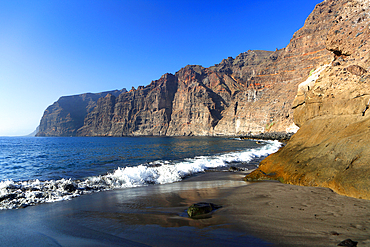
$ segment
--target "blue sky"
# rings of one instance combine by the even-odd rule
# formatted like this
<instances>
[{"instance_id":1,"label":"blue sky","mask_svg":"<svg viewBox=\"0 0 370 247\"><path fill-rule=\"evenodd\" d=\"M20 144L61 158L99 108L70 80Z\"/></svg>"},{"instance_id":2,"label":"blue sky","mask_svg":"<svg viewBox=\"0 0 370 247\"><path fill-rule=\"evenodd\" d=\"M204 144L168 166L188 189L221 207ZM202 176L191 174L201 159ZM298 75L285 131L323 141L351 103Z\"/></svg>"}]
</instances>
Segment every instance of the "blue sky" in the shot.
<instances>
[{"instance_id":1,"label":"blue sky","mask_svg":"<svg viewBox=\"0 0 370 247\"><path fill-rule=\"evenodd\" d=\"M179 1L159 0L155 1L135 0L61 0L15 1L0 0L0 136L9 135L25 135L30 133L37 127L45 109L61 96L92 92L96 92L135 87L148 84L165 73L174 73L188 64L197 64L207 67L211 66L230 56L234 57L243 52L254 49L271 50L283 48L288 44L294 32L303 26L305 20L320 0L254 1L200 1Z\"/></svg>"}]
</instances>

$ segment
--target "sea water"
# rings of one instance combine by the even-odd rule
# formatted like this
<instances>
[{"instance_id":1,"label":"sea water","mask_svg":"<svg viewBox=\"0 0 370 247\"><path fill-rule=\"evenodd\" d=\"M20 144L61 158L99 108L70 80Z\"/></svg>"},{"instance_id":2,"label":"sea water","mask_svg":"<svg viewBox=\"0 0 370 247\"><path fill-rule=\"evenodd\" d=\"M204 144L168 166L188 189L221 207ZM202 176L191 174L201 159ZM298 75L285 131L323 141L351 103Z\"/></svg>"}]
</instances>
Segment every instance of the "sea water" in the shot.
<instances>
[{"instance_id":1,"label":"sea water","mask_svg":"<svg viewBox=\"0 0 370 247\"><path fill-rule=\"evenodd\" d=\"M74 197L89 193L108 190L177 182L189 176L210 170L225 171L231 166L244 170L256 168L261 159L278 150L282 143L275 141L265 141L241 140L237 138L215 137L124 137L116 138L80 137L0 137L0 209L10 209L43 203L70 199Z\"/></svg>"}]
</instances>

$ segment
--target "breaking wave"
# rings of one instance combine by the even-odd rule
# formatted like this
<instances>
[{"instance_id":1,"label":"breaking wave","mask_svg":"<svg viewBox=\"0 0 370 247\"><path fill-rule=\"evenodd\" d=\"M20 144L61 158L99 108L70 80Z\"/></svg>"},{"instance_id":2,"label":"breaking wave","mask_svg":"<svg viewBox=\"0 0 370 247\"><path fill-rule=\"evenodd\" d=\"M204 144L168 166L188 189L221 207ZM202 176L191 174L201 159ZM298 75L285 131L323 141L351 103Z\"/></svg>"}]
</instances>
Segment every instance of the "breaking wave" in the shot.
<instances>
[{"instance_id":1,"label":"breaking wave","mask_svg":"<svg viewBox=\"0 0 370 247\"><path fill-rule=\"evenodd\" d=\"M179 161L157 161L132 167L118 168L113 172L105 175L89 177L83 180L64 179L43 181L33 180L16 182L9 180L0 182L0 209L12 209L25 207L41 203L68 200L81 195L100 191L124 188L143 186L151 184L166 184L180 181L185 177L211 169L230 166L230 164L239 163L247 163L255 159L264 157L275 152L283 145L277 141L263 141L264 145L258 148L249 149L242 151L210 156L200 156Z\"/></svg>"}]
</instances>

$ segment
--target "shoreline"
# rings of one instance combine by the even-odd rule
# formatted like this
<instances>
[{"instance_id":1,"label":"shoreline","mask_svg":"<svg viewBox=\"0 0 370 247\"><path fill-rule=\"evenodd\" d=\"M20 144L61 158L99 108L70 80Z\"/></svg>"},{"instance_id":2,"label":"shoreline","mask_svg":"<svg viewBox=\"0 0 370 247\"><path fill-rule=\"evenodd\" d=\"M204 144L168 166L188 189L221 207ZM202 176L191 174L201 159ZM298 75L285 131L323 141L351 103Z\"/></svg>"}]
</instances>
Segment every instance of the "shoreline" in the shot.
<instances>
[{"instance_id":1,"label":"shoreline","mask_svg":"<svg viewBox=\"0 0 370 247\"><path fill-rule=\"evenodd\" d=\"M42 204L22 209L0 211L0 235L3 242L0 246L10 246L26 244L30 246L186 246L202 246L207 245L222 246L336 246L342 241L349 238L359 242L359 246L370 246L370 224L367 220L369 217L370 201L341 196L325 188L302 187L284 184L273 181L250 183L241 180L247 172L206 172L172 184L156 185L100 192L75 198L73 200ZM191 204L204 201L223 206L211 214L210 218L193 220L187 217L185 211Z\"/></svg>"},{"instance_id":2,"label":"shoreline","mask_svg":"<svg viewBox=\"0 0 370 247\"><path fill-rule=\"evenodd\" d=\"M257 134L253 134L251 133L243 136L239 136L240 139L250 139L269 140L276 140L285 143L287 143L290 139L295 133L291 132L264 132L262 133Z\"/></svg>"},{"instance_id":3,"label":"shoreline","mask_svg":"<svg viewBox=\"0 0 370 247\"><path fill-rule=\"evenodd\" d=\"M172 183L206 170L224 170L229 168L233 170L246 170L256 168L261 160L268 155L277 151L282 144L277 141L263 141L259 142L238 140L227 138L216 140L198 138L194 140L187 139L186 141L172 140L164 143L162 138L151 140L159 145L154 145L149 150L150 155L146 156L139 151L132 157L130 148L121 149L122 153L127 153L129 157L126 162L125 155L121 156L116 152L111 153L98 149L110 158L103 158L104 162L97 162L101 157L87 153L89 157L80 164L77 158L80 154L75 150L67 154L72 156L71 165L64 166L64 161L58 157L54 160L52 155L48 156L47 151L37 162L51 163L55 165L45 167L43 171L46 175L38 174L40 169L31 170L32 178L24 180L12 180L12 176L2 176L8 180L0 181L0 209L13 209L48 202L71 198L100 191L157 184ZM121 147L122 140L107 143L107 145L115 149L118 142ZM147 142L146 138L138 142L133 146L141 150L141 145ZM190 144L193 148L179 148L177 143ZM170 154L167 158L163 149L166 145L170 147ZM23 174L14 172L13 177L22 177ZM72 143L77 142L85 146L84 142L73 140ZM195 147L199 147L199 152L194 151ZM207 151L207 147L212 147L212 151ZM231 145L224 148L221 144ZM123 143L130 143L130 140L125 140ZM35 167L40 167L35 160ZM71 142L63 141L64 145ZM5 169L6 174L11 173ZM87 150L80 150L81 153ZM36 152L35 156L40 157ZM175 154L178 151L180 155ZM146 157L141 159L142 155Z\"/></svg>"},{"instance_id":4,"label":"shoreline","mask_svg":"<svg viewBox=\"0 0 370 247\"><path fill-rule=\"evenodd\" d=\"M241 231L235 227L233 220L216 212L212 214L210 218L193 220L187 217L186 212L187 207L194 203L201 201L210 201L224 198L235 189L246 184L240 179L232 179L237 173L225 172L206 172L172 184L154 185L100 192L75 198L69 201L40 204L22 209L0 211L0 234L2 241L1 246L18 246L22 245L33 246L189 246L223 246L227 245L236 246L273 246L265 241L252 236L245 231Z\"/></svg>"}]
</instances>

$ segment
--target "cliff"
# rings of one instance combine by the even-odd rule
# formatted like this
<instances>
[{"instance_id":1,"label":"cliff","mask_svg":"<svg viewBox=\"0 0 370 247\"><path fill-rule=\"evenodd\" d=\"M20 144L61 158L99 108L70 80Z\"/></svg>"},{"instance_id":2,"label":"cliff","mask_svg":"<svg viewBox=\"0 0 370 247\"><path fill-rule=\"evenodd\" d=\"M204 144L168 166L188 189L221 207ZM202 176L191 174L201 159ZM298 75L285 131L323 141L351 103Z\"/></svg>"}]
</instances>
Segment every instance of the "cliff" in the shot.
<instances>
[{"instance_id":1,"label":"cliff","mask_svg":"<svg viewBox=\"0 0 370 247\"><path fill-rule=\"evenodd\" d=\"M154 81L147 86L129 91L117 91L113 93L107 93L72 96L61 98L46 110L41 120L39 136L123 136L156 135L245 135L249 133L274 132L288 132L294 130L292 106L298 84L307 79L310 71L333 60L333 53L326 48L326 38L328 33L336 23L334 23L339 8L334 1L327 1L318 5L306 21L304 27L297 31L286 48L274 51L250 51L242 53L235 58L230 57L215 65L208 68L195 65L185 67L174 74L165 74L158 80Z\"/></svg>"},{"instance_id":2,"label":"cliff","mask_svg":"<svg viewBox=\"0 0 370 247\"><path fill-rule=\"evenodd\" d=\"M114 95L118 95L126 91L126 89L119 90L99 93L95 94L91 93L87 93L79 95L69 96L63 96L57 101L46 109L40 122L36 136L76 136L77 130L83 126L86 115L92 111L96 106L97 102L99 98L104 97L109 94Z\"/></svg>"},{"instance_id":3,"label":"cliff","mask_svg":"<svg viewBox=\"0 0 370 247\"><path fill-rule=\"evenodd\" d=\"M294 109L294 121L301 129L291 138L287 145L276 153L263 160L258 169L246 178L247 180L270 179L276 179L291 184L328 187L340 194L359 198L370 199L370 151L368 147L370 143L370 114L369 110L370 100L370 46L369 42L370 32L370 0L356 0L346 1L342 0L332 1L327 0L317 7L323 10L323 13L330 11L335 14L330 21L332 24L326 36L325 48L333 54L334 60L326 66L318 68L309 79L299 85L296 97L292 105Z\"/></svg>"}]
</instances>

